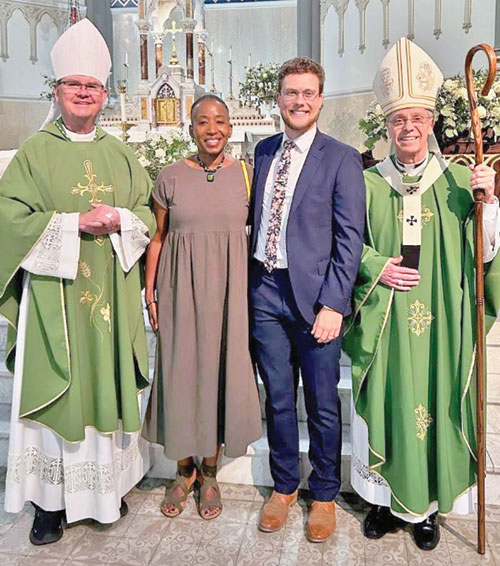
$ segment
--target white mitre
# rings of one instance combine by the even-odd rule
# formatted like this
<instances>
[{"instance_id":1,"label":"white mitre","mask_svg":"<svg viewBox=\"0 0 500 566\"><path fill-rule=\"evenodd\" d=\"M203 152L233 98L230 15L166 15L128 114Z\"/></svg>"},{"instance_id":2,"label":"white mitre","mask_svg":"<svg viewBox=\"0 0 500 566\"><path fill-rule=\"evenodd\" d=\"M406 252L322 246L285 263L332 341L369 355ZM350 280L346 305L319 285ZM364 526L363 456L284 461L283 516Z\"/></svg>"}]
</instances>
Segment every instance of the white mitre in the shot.
<instances>
[{"instance_id":1,"label":"white mitre","mask_svg":"<svg viewBox=\"0 0 500 566\"><path fill-rule=\"evenodd\" d=\"M95 78L105 85L111 69L111 59L108 47L103 37L97 28L87 19L83 19L70 27L62 34L56 42L51 52L51 58L56 80L72 75L83 75Z\"/></svg>"},{"instance_id":2,"label":"white mitre","mask_svg":"<svg viewBox=\"0 0 500 566\"><path fill-rule=\"evenodd\" d=\"M97 28L86 18L73 25L64 32L55 43L51 52L51 58L56 80L73 75L82 75L91 77L99 80L101 84L106 85L112 64L108 47L103 37ZM41 128L54 121L60 116L60 110L58 104L53 100L47 116Z\"/></svg>"},{"instance_id":3,"label":"white mitre","mask_svg":"<svg viewBox=\"0 0 500 566\"><path fill-rule=\"evenodd\" d=\"M403 37L393 46L384 58L375 77L373 84L373 89L378 101L381 106L385 117L397 110L419 107L434 111L438 92L443 80L443 76L440 70L426 52L405 37Z\"/></svg>"}]
</instances>

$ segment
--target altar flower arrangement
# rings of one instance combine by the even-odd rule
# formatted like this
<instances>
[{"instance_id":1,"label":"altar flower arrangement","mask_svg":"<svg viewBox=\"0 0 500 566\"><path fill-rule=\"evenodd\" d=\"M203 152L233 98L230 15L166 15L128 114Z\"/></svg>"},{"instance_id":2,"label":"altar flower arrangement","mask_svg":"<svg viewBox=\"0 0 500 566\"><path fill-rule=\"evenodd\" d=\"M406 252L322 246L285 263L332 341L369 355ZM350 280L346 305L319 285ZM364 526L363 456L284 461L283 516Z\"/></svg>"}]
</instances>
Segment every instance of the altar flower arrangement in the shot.
<instances>
[{"instance_id":1,"label":"altar flower arrangement","mask_svg":"<svg viewBox=\"0 0 500 566\"><path fill-rule=\"evenodd\" d=\"M146 170L154 182L162 168L190 155L196 152L196 147L191 138L185 131L179 128L172 128L164 135L152 137L141 143L129 143L136 154L140 163Z\"/></svg>"},{"instance_id":2,"label":"altar flower arrangement","mask_svg":"<svg viewBox=\"0 0 500 566\"><path fill-rule=\"evenodd\" d=\"M46 100L52 101L54 98L54 88L57 82L54 76L49 75L45 74L42 74L42 81L44 86L44 90L40 94L40 98Z\"/></svg>"},{"instance_id":3,"label":"altar flower arrangement","mask_svg":"<svg viewBox=\"0 0 500 566\"><path fill-rule=\"evenodd\" d=\"M436 105L434 133L442 150L443 149L458 142L465 142L472 141L470 114L465 78L459 74L445 80L439 92ZM488 145L496 142L500 135L500 79L497 78L487 96L482 96L479 89L484 85L487 73L483 70L474 71L474 76L478 97L478 111L483 129L483 141ZM368 108L366 116L359 121L360 130L367 136L364 145L371 150L379 139L388 140L385 124L385 118L379 103L373 102Z\"/></svg>"},{"instance_id":4,"label":"altar flower arrangement","mask_svg":"<svg viewBox=\"0 0 500 566\"><path fill-rule=\"evenodd\" d=\"M278 72L280 65L274 62L267 64L263 64L259 62L254 66L247 68L244 82L240 83L239 97L242 103L258 108L262 105L268 104L274 101L278 88Z\"/></svg>"}]
</instances>

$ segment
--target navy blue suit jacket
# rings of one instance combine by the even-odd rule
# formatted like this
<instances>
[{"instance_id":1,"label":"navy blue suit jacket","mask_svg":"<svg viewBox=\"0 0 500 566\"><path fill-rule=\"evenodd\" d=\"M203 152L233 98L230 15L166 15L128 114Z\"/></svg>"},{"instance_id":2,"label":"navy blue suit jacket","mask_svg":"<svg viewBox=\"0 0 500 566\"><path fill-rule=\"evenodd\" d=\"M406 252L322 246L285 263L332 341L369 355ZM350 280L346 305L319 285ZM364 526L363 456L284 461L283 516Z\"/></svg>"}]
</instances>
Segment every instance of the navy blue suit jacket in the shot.
<instances>
[{"instance_id":1,"label":"navy blue suit jacket","mask_svg":"<svg viewBox=\"0 0 500 566\"><path fill-rule=\"evenodd\" d=\"M356 150L318 131L311 146L295 188L287 225L286 242L289 275L296 303L304 319L311 325L322 304L330 307L346 316L351 312L351 294L358 269L362 248L365 212L365 193L361 157ZM251 258L254 254L261 221L265 185L272 161L281 144L283 134L278 134L260 142L256 147L250 215L250 222L252 226Z\"/></svg>"}]
</instances>

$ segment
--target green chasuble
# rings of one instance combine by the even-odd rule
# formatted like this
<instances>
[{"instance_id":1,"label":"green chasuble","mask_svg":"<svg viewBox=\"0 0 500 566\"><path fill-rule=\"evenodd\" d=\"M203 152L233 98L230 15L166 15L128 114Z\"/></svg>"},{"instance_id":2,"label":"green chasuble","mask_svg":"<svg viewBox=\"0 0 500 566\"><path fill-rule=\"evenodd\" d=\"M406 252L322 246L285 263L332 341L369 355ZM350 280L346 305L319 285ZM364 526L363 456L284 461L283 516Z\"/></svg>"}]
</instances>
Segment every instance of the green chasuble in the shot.
<instances>
[{"instance_id":1,"label":"green chasuble","mask_svg":"<svg viewBox=\"0 0 500 566\"><path fill-rule=\"evenodd\" d=\"M82 441L85 436L85 427L92 426L102 433L117 431L120 420L123 432L139 431L141 426L137 395L148 383L148 359L141 299L141 267L138 261L127 274L123 271L108 236L96 237L82 232L76 280L30 274L20 415L48 427L68 441ZM7 365L13 372L17 328L24 270L19 266L42 236L47 248L47 261L61 252L59 241L47 238L46 228L52 229L51 221L56 213L80 213L90 210L92 201L128 209L153 233L155 224L149 205L151 182L132 151L117 139L98 128L93 142L71 142L54 123L25 141L0 179L0 239L3 249L0 259L0 312L9 322Z\"/></svg>"},{"instance_id":2,"label":"green chasuble","mask_svg":"<svg viewBox=\"0 0 500 566\"><path fill-rule=\"evenodd\" d=\"M455 499L475 483L475 308L474 291L473 200L469 185L470 171L465 167L451 163L421 197L421 220L420 284L408 292L397 292L378 282L388 259L400 256L402 233L402 196L385 181L375 167L365 171L367 214L365 244L354 294L355 307L351 318L346 321L344 346L352 361L353 396L356 412L368 425L370 468L386 480L392 492L391 508L398 513L424 514L432 502L437 502L440 513L451 512ZM500 253L485 267L487 330L493 324L500 306Z\"/></svg>"}]
</instances>

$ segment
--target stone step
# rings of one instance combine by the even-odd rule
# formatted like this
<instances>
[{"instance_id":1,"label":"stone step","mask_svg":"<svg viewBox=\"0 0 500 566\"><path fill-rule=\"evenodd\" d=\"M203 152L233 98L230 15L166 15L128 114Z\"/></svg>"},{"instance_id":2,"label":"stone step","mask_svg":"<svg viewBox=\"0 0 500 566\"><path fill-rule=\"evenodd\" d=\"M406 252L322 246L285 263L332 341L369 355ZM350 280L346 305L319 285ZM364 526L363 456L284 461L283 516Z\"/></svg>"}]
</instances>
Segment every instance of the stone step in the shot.
<instances>
[{"instance_id":1,"label":"stone step","mask_svg":"<svg viewBox=\"0 0 500 566\"><path fill-rule=\"evenodd\" d=\"M12 394L12 389L13 377L11 373L6 368L4 359L0 359L0 404L5 403L11 404Z\"/></svg>"},{"instance_id":2,"label":"stone step","mask_svg":"<svg viewBox=\"0 0 500 566\"><path fill-rule=\"evenodd\" d=\"M10 423L10 404L0 403L0 467L7 466L8 454L9 433Z\"/></svg>"},{"instance_id":3,"label":"stone step","mask_svg":"<svg viewBox=\"0 0 500 566\"><path fill-rule=\"evenodd\" d=\"M269 486L274 485L269 466L269 449L265 427L265 421L263 421L263 434L261 438L250 445L245 456L234 459L223 457L221 463L221 467L217 478L222 482ZM165 457L161 446L155 445L152 449L151 453L154 464L147 476L171 479L175 477L176 467L176 462ZM349 476L349 470L351 453L350 432L350 426L344 425L342 433L341 476L342 490L351 491ZM311 468L308 457L309 441L306 424L299 422L299 443L300 465L302 482L300 487L306 487L306 478L310 475Z\"/></svg>"}]
</instances>

